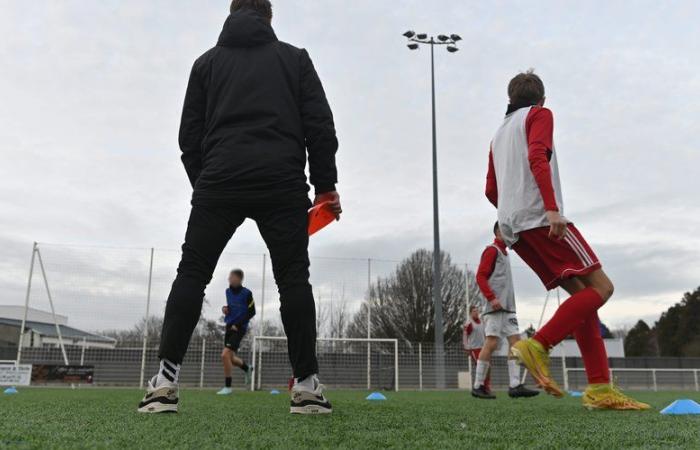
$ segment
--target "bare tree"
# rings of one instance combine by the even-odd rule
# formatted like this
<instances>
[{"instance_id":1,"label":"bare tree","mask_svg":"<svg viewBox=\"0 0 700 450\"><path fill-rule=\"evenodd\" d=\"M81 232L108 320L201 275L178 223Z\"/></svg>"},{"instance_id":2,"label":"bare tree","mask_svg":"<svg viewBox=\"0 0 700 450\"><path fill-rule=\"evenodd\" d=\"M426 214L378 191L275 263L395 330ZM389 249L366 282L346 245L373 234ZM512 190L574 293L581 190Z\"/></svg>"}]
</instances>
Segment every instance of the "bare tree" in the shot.
<instances>
[{"instance_id":1,"label":"bare tree","mask_svg":"<svg viewBox=\"0 0 700 450\"><path fill-rule=\"evenodd\" d=\"M331 291L330 296L326 297L317 292L316 297L317 327L319 336L324 337L340 338L345 336L349 321L347 305L347 300L345 294L345 287L343 286L337 299L335 291Z\"/></svg>"},{"instance_id":2,"label":"bare tree","mask_svg":"<svg viewBox=\"0 0 700 450\"><path fill-rule=\"evenodd\" d=\"M432 342L434 338L434 308L432 294L433 253L422 249L415 252L401 263L393 274L386 278L377 280L370 288L372 336L380 338L397 338L407 342ZM464 271L452 263L449 254L441 253L441 268L443 323L445 342L450 343L460 342L462 334L462 325L467 316L467 278ZM348 335L352 337L365 337L367 333L367 304L365 303L355 315L348 328ZM473 274L469 275L469 284L473 285ZM472 303L479 297L473 296Z\"/></svg>"}]
</instances>

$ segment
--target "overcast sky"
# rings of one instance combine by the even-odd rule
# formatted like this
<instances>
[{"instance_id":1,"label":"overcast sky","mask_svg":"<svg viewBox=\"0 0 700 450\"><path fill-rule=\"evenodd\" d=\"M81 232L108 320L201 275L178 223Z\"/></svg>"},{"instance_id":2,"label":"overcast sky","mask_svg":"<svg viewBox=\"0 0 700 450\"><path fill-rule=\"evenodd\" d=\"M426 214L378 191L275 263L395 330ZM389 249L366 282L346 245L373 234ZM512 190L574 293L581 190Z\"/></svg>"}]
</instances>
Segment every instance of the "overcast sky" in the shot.
<instances>
[{"instance_id":1,"label":"overcast sky","mask_svg":"<svg viewBox=\"0 0 700 450\"><path fill-rule=\"evenodd\" d=\"M457 54L436 53L441 230L443 247L458 263L475 265L489 237L495 213L483 194L488 144L505 111L507 81L517 72L534 67L547 86L547 104L555 114L555 137L563 183L566 212L592 244L617 286L616 295L600 314L612 327L634 323L639 317L654 321L662 311L700 284L699 128L700 56L699 7L696 1L619 2L503 1L402 1L278 0L273 24L280 39L308 49L323 81L335 115L340 144L338 163L344 218L312 239L314 285L329 288L331 299L346 296L353 311L358 307L367 278L366 258L401 260L414 249L432 246L430 142L429 51L409 52L401 35L407 28L434 34L459 33L464 39ZM170 251L157 251L153 310L160 312L173 275L189 209L190 187L178 157L177 132L187 77L193 60L214 44L227 13L228 1L37 1L0 0L0 153L0 304L22 304L32 241L64 245L41 245L58 308L73 324L95 328L131 323L142 314L150 246ZM225 287L222 276L233 265L249 269L251 287L259 292L263 247L253 223L246 223L232 240L208 295L212 302L207 315L214 316ZM533 275L513 255L522 323L537 322L545 293ZM277 302L268 277L266 317L276 316ZM376 263L373 277L390 271L393 263ZM37 282L33 304L43 308L44 295ZM343 263L318 257L359 258Z\"/></svg>"}]
</instances>

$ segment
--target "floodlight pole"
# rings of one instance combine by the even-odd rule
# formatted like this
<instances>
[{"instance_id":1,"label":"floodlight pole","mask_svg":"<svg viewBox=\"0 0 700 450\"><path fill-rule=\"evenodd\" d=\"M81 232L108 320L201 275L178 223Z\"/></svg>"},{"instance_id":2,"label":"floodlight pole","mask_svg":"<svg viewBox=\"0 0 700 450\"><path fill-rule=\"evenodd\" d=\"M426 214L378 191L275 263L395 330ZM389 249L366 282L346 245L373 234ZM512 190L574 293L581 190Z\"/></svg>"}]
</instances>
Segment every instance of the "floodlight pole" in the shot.
<instances>
[{"instance_id":1,"label":"floodlight pole","mask_svg":"<svg viewBox=\"0 0 700 450\"><path fill-rule=\"evenodd\" d=\"M439 220L438 183L437 158L436 113L434 45L448 45L447 50L452 53L457 51L456 42L462 38L454 34L449 37L440 34L437 42L433 36L429 38L424 34L418 34L408 31L403 35L409 39L409 49L414 50L418 48L418 44L430 45L431 65L431 98L432 120L432 173L433 207L433 236L434 240L432 293L434 310L434 340L436 383L437 389L445 389L445 381L444 338L441 283L441 261L442 263L440 244Z\"/></svg>"},{"instance_id":2,"label":"floodlight pole","mask_svg":"<svg viewBox=\"0 0 700 450\"><path fill-rule=\"evenodd\" d=\"M430 42L431 54L431 76L432 110L432 139L433 205L434 248L433 257L433 300L435 312L435 341L436 363L436 380L437 388L445 388L444 336L443 325L441 285L441 257L439 227L438 186L437 157L436 120L435 89L434 50L434 40L431 36Z\"/></svg>"}]
</instances>

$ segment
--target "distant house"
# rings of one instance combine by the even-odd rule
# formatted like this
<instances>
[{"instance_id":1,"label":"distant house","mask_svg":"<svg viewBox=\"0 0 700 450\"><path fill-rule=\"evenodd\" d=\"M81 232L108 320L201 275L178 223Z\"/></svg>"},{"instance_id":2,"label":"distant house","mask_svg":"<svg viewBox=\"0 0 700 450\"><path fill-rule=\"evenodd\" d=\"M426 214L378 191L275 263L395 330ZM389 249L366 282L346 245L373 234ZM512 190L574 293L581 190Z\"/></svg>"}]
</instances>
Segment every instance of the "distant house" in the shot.
<instances>
[{"instance_id":1,"label":"distant house","mask_svg":"<svg viewBox=\"0 0 700 450\"><path fill-rule=\"evenodd\" d=\"M67 325L68 317L56 314L55 319L50 312L29 308L27 312L27 317L24 336L22 342L22 347L59 347L59 341L56 323L59 327L64 346L84 346L88 348L113 348L117 345L115 339L81 330ZM0 305L0 346L18 346L24 312L24 306L6 306Z\"/></svg>"}]
</instances>

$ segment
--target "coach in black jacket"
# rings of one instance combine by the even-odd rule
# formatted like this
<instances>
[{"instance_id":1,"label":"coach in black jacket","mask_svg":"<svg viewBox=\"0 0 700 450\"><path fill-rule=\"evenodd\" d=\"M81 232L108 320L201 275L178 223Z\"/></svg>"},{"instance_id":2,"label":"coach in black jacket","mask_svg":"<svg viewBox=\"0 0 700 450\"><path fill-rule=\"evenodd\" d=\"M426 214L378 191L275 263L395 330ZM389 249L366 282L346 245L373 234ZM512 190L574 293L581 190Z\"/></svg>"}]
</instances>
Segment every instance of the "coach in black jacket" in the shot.
<instances>
[{"instance_id":1,"label":"coach in black jacket","mask_svg":"<svg viewBox=\"0 0 700 450\"><path fill-rule=\"evenodd\" d=\"M271 10L267 0L234 0L216 46L197 59L191 72L183 110L179 139L184 166L193 188L192 207L177 275L167 302L160 347L161 377L165 371L172 379L177 373L200 315L205 287L210 281L219 257L237 227L248 217L255 221L271 255L273 270L280 294L282 320L288 339L289 355L295 377L302 380L318 372L315 350L316 330L314 301L309 280L308 237L307 233L309 200L305 169L308 154L311 184L315 187L316 202L330 200L338 218L341 212L339 198L335 190L337 179L335 155L338 146L332 114L320 81L307 52L278 40L270 24Z\"/></svg>"}]
</instances>

